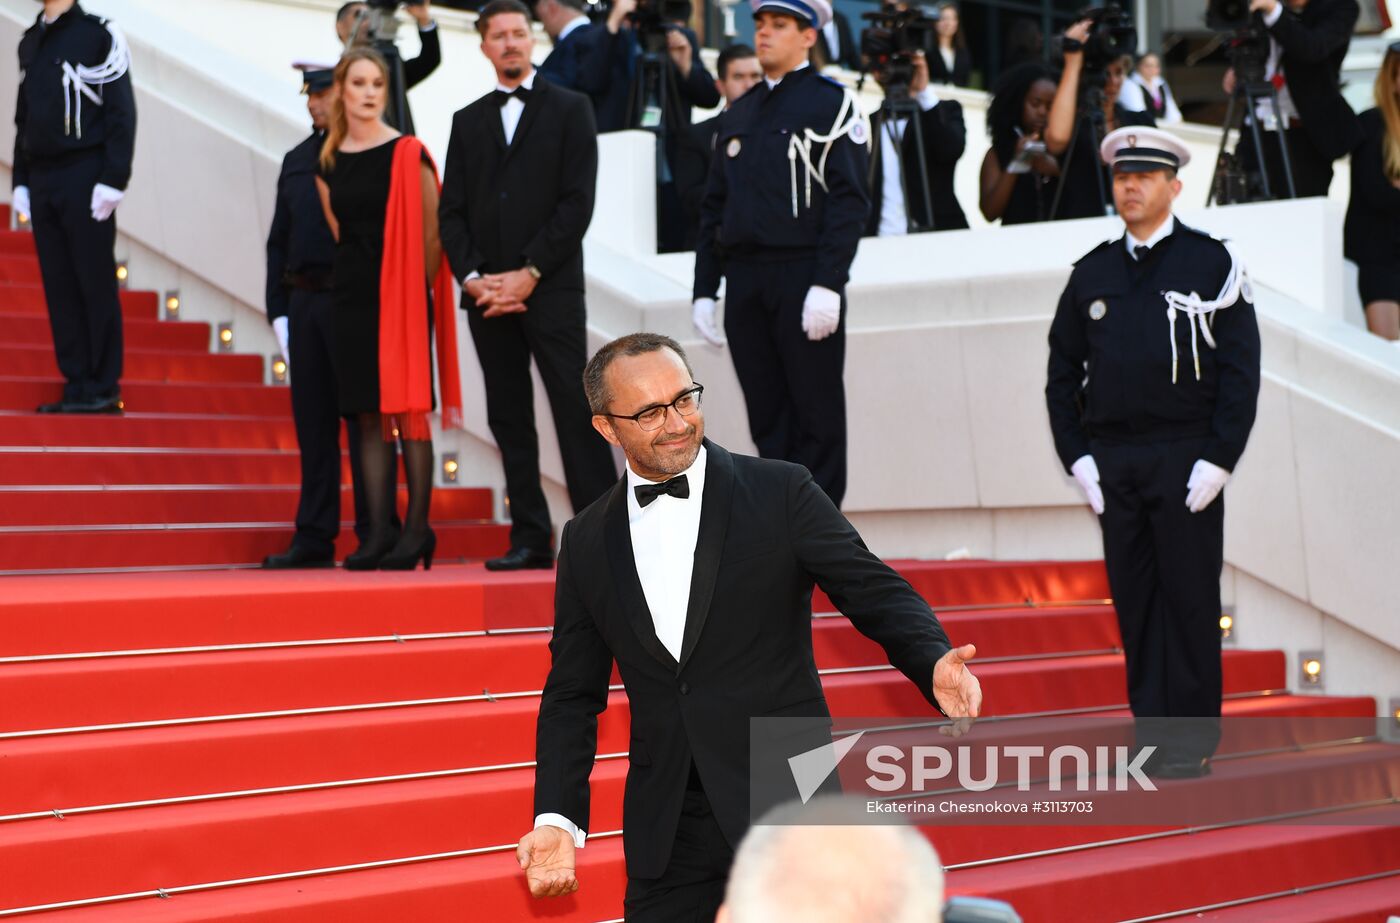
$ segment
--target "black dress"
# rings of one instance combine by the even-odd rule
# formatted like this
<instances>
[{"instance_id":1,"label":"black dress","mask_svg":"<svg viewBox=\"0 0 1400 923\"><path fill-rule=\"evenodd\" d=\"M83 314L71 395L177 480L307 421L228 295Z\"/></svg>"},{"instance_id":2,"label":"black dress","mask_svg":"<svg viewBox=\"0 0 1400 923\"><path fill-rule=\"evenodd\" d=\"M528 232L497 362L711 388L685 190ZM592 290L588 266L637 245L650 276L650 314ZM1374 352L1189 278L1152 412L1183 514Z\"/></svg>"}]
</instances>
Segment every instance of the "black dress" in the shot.
<instances>
[{"instance_id":1,"label":"black dress","mask_svg":"<svg viewBox=\"0 0 1400 923\"><path fill-rule=\"evenodd\" d=\"M337 152L333 168L322 173L330 189L331 208L340 229L334 260L334 327L332 339L332 358L339 383L340 414L378 413L380 409L379 362L380 281L384 247L384 235L394 152L402 136L361 152Z\"/></svg>"},{"instance_id":2,"label":"black dress","mask_svg":"<svg viewBox=\"0 0 1400 923\"><path fill-rule=\"evenodd\" d=\"M1385 174L1384 157L1385 121L1379 110L1373 108L1361 114L1360 119L1364 132L1363 141L1351 156L1351 196L1344 224L1344 252L1346 257L1358 264L1360 293L1363 304L1400 300L1400 192Z\"/></svg>"},{"instance_id":3,"label":"black dress","mask_svg":"<svg viewBox=\"0 0 1400 923\"><path fill-rule=\"evenodd\" d=\"M1055 220L1091 217L1101 217L1108 213L1105 206L1112 207L1112 172L1102 165L1098 148L1091 134L1080 121L1081 128L1075 142L1067 171L1062 172L1063 191ZM1115 122L1117 127L1137 125L1152 126L1155 122L1150 113L1127 111L1115 103ZM1103 198L1101 201L1095 170L1103 177ZM1062 165L1070 151L1060 157Z\"/></svg>"},{"instance_id":4,"label":"black dress","mask_svg":"<svg viewBox=\"0 0 1400 923\"><path fill-rule=\"evenodd\" d=\"M1043 175L1032 170L1017 175L1012 192L1000 220L1003 226L1044 221L1048 219L1055 190L1055 177ZM1004 157L1002 151L996 151L994 155L1003 172L1014 159L1015 149L1011 146Z\"/></svg>"}]
</instances>

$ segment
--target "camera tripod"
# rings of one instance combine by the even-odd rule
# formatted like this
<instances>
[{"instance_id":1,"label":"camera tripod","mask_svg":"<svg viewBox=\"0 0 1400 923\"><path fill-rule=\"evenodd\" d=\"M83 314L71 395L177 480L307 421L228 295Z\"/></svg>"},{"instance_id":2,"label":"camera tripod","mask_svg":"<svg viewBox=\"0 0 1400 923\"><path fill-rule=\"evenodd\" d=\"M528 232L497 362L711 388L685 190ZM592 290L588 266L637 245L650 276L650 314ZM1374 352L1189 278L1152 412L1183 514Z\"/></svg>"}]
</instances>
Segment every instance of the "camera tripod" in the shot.
<instances>
[{"instance_id":1,"label":"camera tripod","mask_svg":"<svg viewBox=\"0 0 1400 923\"><path fill-rule=\"evenodd\" d=\"M1106 73L1084 73L1077 104L1075 125L1061 167L1061 173L1052 202L1048 220L1056 220L1065 187L1071 176L1071 169L1081 133L1087 129L1094 161L1093 166L1100 212L1105 215L1111 215L1115 213L1105 179L1105 170L1098 162L1100 146L1105 133L1104 88Z\"/></svg>"},{"instance_id":2,"label":"camera tripod","mask_svg":"<svg viewBox=\"0 0 1400 923\"><path fill-rule=\"evenodd\" d=\"M638 40L643 52L636 58L636 70L629 87L625 124L629 128L649 131L656 135L657 147L656 180L658 184L671 183L673 178L666 150L668 133L673 130L670 122L674 120L681 107L679 92L666 43L666 29L656 30L638 30Z\"/></svg>"},{"instance_id":3,"label":"camera tripod","mask_svg":"<svg viewBox=\"0 0 1400 923\"><path fill-rule=\"evenodd\" d=\"M354 47L360 35L368 36L370 46L384 58L389 70L389 92L383 118L386 123L405 134L413 134L413 128L409 121L403 60L394 41L398 28L393 9L386 10L366 5L358 13L349 33L346 48Z\"/></svg>"},{"instance_id":4,"label":"camera tripod","mask_svg":"<svg viewBox=\"0 0 1400 923\"><path fill-rule=\"evenodd\" d=\"M1243 125L1237 125L1237 118L1249 127L1259 170L1261 200L1280 198L1275 192L1264 147L1264 134L1274 134L1279 149L1287 198L1297 197L1287 137L1288 125L1282 117L1277 88L1265 78L1265 61L1259 52L1261 45L1259 38L1236 39L1229 56L1237 78L1229 100L1216 160L1216 176L1208 193L1206 205L1211 206L1218 195L1222 204L1255 201L1249 177L1229 168L1238 164L1239 152L1238 143L1232 155L1227 155L1226 150L1231 132L1238 126L1243 140ZM1277 130L1268 133L1261 127L1259 114L1261 103Z\"/></svg>"},{"instance_id":5,"label":"camera tripod","mask_svg":"<svg viewBox=\"0 0 1400 923\"><path fill-rule=\"evenodd\" d=\"M908 83L893 83L886 87L885 97L875 115L880 125L880 133L890 138L899 168L900 183L905 209L907 232L911 234L935 230L930 181L927 170L926 150L921 121L923 111L916 100L910 96ZM916 166L925 222L915 218L914 201L911 196L910 179L906 172L905 144L911 130L916 158ZM881 152L871 158L868 180L873 191L875 169L879 164L883 149L882 145L876 149ZM906 120L907 128L903 133L898 128L900 120Z\"/></svg>"}]
</instances>

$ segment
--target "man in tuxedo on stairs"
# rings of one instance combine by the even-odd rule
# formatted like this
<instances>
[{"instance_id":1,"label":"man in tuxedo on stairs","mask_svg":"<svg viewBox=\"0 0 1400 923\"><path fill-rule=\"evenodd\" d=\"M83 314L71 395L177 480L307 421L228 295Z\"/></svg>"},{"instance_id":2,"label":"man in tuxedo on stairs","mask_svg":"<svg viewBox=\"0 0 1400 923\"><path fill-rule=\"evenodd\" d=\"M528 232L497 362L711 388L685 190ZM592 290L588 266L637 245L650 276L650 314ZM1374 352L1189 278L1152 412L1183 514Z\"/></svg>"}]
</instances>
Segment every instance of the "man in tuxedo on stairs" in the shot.
<instances>
[{"instance_id":1,"label":"man in tuxedo on stairs","mask_svg":"<svg viewBox=\"0 0 1400 923\"><path fill-rule=\"evenodd\" d=\"M553 567L552 524L541 483L530 364L534 357L551 404L573 509L582 510L618 480L612 453L595 437L580 380L587 356L582 240L593 213L597 166L596 130L588 97L548 83L531 65L533 38L528 9L520 0L491 0L477 16L483 51L496 69L498 88L455 114L444 168L440 212L442 246L464 291L462 301L484 375L489 426L503 457L512 520L510 552L486 563L491 570Z\"/></svg>"},{"instance_id":2,"label":"man in tuxedo on stairs","mask_svg":"<svg viewBox=\"0 0 1400 923\"><path fill-rule=\"evenodd\" d=\"M589 825L589 777L597 747L597 715L605 708L614 660L627 691L632 725L623 822L627 869L626 914L628 923L710 921L719 907L734 849L750 823L750 718L798 716L824 725L831 720L813 656L810 601L816 584L954 724L949 733L962 734L981 710L981 687L965 663L976 654L972 644L954 649L927 603L869 549L802 465L732 454L704 438L702 391L679 344L660 334L637 333L607 344L591 360L584 376L595 429L627 456L627 476L566 526L560 546L551 670L544 689L538 722L534 828L520 843L516 855L537 898L576 891L575 856Z\"/></svg>"}]
</instances>

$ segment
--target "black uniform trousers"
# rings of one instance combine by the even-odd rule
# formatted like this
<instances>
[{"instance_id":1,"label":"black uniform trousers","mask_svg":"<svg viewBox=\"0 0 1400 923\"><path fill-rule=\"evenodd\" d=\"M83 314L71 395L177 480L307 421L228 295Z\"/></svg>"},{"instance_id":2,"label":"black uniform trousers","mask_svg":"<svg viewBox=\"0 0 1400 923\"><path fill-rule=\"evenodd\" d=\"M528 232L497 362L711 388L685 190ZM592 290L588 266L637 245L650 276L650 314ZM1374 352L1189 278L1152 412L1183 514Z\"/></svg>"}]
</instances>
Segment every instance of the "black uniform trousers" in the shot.
<instances>
[{"instance_id":1,"label":"black uniform trousers","mask_svg":"<svg viewBox=\"0 0 1400 923\"><path fill-rule=\"evenodd\" d=\"M1220 616L1224 505L1224 492L1199 513L1191 513L1185 503L1189 475L1206 444L1206 438L1190 437L1158 441L1093 439L1090 447L1100 474L1105 509L1101 521L1107 572L1125 653L1129 700L1136 719L1188 719L1179 721L1138 721L1138 743L1152 743L1186 760L1210 757L1218 744L1222 689Z\"/></svg>"},{"instance_id":2,"label":"black uniform trousers","mask_svg":"<svg viewBox=\"0 0 1400 923\"><path fill-rule=\"evenodd\" d=\"M692 768L692 781L685 792L670 859L663 875L657 879L629 878L624 899L625 923L712 923L724 898L724 893L734 853L712 812L710 804Z\"/></svg>"},{"instance_id":3,"label":"black uniform trousers","mask_svg":"<svg viewBox=\"0 0 1400 923\"><path fill-rule=\"evenodd\" d=\"M821 341L810 341L802 328L803 304L813 279L816 263L810 258L781 261L742 260L731 255L725 260L725 329L734 365L745 398L751 434L761 456L803 464L833 503L840 507L847 485L847 445L846 406L843 376L845 349L845 304L843 295L841 322L834 333Z\"/></svg>"},{"instance_id":4,"label":"black uniform trousers","mask_svg":"<svg viewBox=\"0 0 1400 923\"><path fill-rule=\"evenodd\" d=\"M288 297L288 340L292 407L300 452L301 482L294 545L316 555L332 555L339 530L341 481L339 392L330 350L335 309L331 293L292 289ZM358 461L358 440L352 438L349 443L353 463ZM363 508L363 503L356 503L357 511Z\"/></svg>"},{"instance_id":5,"label":"black uniform trousers","mask_svg":"<svg viewBox=\"0 0 1400 923\"><path fill-rule=\"evenodd\" d=\"M561 290L532 295L524 313L484 319L482 310L467 302L469 325L484 376L488 424L502 454L511 519L511 547L547 553L552 547L551 520L541 481L530 362L533 355L549 400L561 451L567 488L574 511L579 512L616 483L618 475L610 448L591 426L591 415L581 382L587 356L585 299L581 291Z\"/></svg>"},{"instance_id":6,"label":"black uniform trousers","mask_svg":"<svg viewBox=\"0 0 1400 923\"><path fill-rule=\"evenodd\" d=\"M33 231L58 365L66 381L63 393L64 401L89 402L118 396L123 364L123 326L115 262L116 215L100 223L91 218L91 196L104 165L100 151L58 164L33 163L29 180Z\"/></svg>"},{"instance_id":7,"label":"black uniform trousers","mask_svg":"<svg viewBox=\"0 0 1400 923\"><path fill-rule=\"evenodd\" d=\"M1297 197L1327 196L1333 176L1333 160L1319 150L1301 127L1295 126L1286 132L1290 160ZM1264 163L1267 167L1271 191L1274 198L1283 199L1289 196L1278 132L1261 131ZM1259 158L1249 126L1244 125L1237 149L1241 166L1247 172L1259 171ZM1262 195L1262 186L1255 190Z\"/></svg>"}]
</instances>

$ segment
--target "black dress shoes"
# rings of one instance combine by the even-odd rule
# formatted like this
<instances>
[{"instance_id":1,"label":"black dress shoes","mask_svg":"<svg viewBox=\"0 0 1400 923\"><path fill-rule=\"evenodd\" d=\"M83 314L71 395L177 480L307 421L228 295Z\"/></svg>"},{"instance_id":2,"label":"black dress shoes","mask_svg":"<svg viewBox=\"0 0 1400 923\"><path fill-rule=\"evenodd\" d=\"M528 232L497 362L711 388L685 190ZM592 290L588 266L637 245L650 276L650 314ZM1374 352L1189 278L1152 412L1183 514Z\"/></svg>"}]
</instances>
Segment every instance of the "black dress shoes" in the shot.
<instances>
[{"instance_id":1,"label":"black dress shoes","mask_svg":"<svg viewBox=\"0 0 1400 923\"><path fill-rule=\"evenodd\" d=\"M78 414L121 414L123 410L122 402L119 396L107 397L81 401L65 402L62 406L62 412Z\"/></svg>"},{"instance_id":2,"label":"black dress shoes","mask_svg":"<svg viewBox=\"0 0 1400 923\"><path fill-rule=\"evenodd\" d=\"M1150 766L1147 773L1151 778L1166 779L1185 779L1206 777L1212 773L1209 758L1192 758L1173 755L1164 758L1154 766Z\"/></svg>"},{"instance_id":3,"label":"black dress shoes","mask_svg":"<svg viewBox=\"0 0 1400 923\"><path fill-rule=\"evenodd\" d=\"M62 401L55 401L42 404L36 408L36 412L40 414L53 414L65 412L66 402Z\"/></svg>"},{"instance_id":4,"label":"black dress shoes","mask_svg":"<svg viewBox=\"0 0 1400 923\"><path fill-rule=\"evenodd\" d=\"M316 554L294 544L286 552L267 556L262 563L262 569L314 569L333 568L335 563L333 554Z\"/></svg>"},{"instance_id":5,"label":"black dress shoes","mask_svg":"<svg viewBox=\"0 0 1400 923\"><path fill-rule=\"evenodd\" d=\"M485 564L486 569L492 571L510 571L528 569L552 569L554 565L554 559L552 553L534 551L523 548L511 549L505 556L487 560Z\"/></svg>"}]
</instances>

